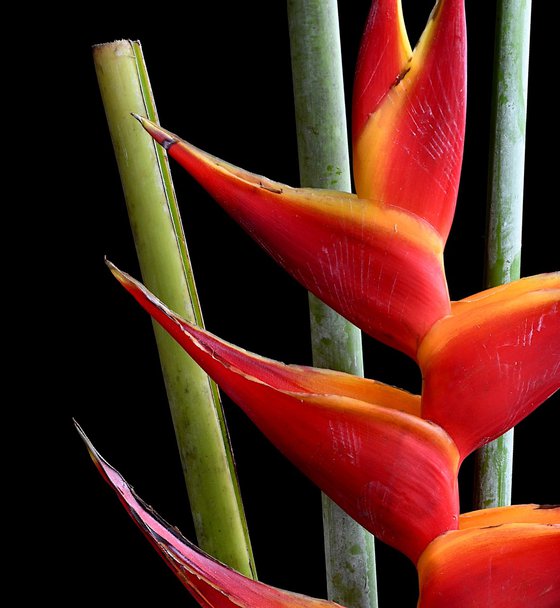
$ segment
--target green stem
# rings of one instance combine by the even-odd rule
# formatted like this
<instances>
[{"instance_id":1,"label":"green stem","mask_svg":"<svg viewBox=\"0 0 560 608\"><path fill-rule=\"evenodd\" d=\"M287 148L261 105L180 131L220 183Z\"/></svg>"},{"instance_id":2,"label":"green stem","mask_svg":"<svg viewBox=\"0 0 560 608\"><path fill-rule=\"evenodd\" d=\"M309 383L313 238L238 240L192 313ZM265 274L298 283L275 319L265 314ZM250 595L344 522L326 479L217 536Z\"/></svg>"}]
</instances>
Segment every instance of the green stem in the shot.
<instances>
[{"instance_id":1,"label":"green stem","mask_svg":"<svg viewBox=\"0 0 560 608\"><path fill-rule=\"evenodd\" d=\"M121 179L143 280L147 287L179 314L198 324L203 324L187 248L166 155L132 116L131 111L157 121L156 110L141 47L138 42L124 40L93 47L95 66ZM201 369L161 327L154 323L154 330L192 512L198 543L204 550L248 576L255 577L254 563L230 445L218 390Z\"/></svg>"},{"instance_id":2,"label":"green stem","mask_svg":"<svg viewBox=\"0 0 560 608\"><path fill-rule=\"evenodd\" d=\"M350 191L351 184L337 5L336 0L287 0L298 141L300 176L302 186ZM323 516L328 594L330 599L350 608L371 608L377 606L374 538L323 494ZM309 300L314 365L363 376L361 334L359 330L311 294Z\"/></svg>"},{"instance_id":3,"label":"green stem","mask_svg":"<svg viewBox=\"0 0 560 608\"><path fill-rule=\"evenodd\" d=\"M497 0L496 42L494 64L494 81L489 171L486 287L492 287L520 278L521 243L528 74L531 7L531 0ZM478 451L476 461L475 504L478 509L511 504L511 488L513 453L513 429L494 442Z\"/></svg>"}]
</instances>

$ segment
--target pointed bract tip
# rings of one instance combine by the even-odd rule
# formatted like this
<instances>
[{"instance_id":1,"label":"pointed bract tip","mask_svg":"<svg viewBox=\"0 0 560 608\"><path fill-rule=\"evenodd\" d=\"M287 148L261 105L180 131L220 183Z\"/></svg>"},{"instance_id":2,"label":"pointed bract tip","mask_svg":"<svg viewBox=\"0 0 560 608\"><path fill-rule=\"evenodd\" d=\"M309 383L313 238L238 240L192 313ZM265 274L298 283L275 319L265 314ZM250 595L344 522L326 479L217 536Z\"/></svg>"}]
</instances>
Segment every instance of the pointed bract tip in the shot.
<instances>
[{"instance_id":1,"label":"pointed bract tip","mask_svg":"<svg viewBox=\"0 0 560 608\"><path fill-rule=\"evenodd\" d=\"M120 283L124 285L126 283L134 282L131 276L121 270L107 258L105 257L104 261L107 266L113 275Z\"/></svg>"},{"instance_id":2,"label":"pointed bract tip","mask_svg":"<svg viewBox=\"0 0 560 608\"><path fill-rule=\"evenodd\" d=\"M142 117L134 113L131 113L140 123L145 130L152 136L154 140L166 150L178 141L178 137L147 118L146 117Z\"/></svg>"},{"instance_id":3,"label":"pointed bract tip","mask_svg":"<svg viewBox=\"0 0 560 608\"><path fill-rule=\"evenodd\" d=\"M85 444L89 454L94 463L98 469L102 470L101 464L104 460L97 450L95 448L92 443L79 424L74 418L73 422L76 429L82 440Z\"/></svg>"},{"instance_id":4,"label":"pointed bract tip","mask_svg":"<svg viewBox=\"0 0 560 608\"><path fill-rule=\"evenodd\" d=\"M85 433L79 424L76 420L76 419L72 418L72 420L77 431L81 438L86 444L88 447L93 446Z\"/></svg>"},{"instance_id":5,"label":"pointed bract tip","mask_svg":"<svg viewBox=\"0 0 560 608\"><path fill-rule=\"evenodd\" d=\"M131 116L137 120L143 127L144 125L145 118L133 112L131 112Z\"/></svg>"}]
</instances>

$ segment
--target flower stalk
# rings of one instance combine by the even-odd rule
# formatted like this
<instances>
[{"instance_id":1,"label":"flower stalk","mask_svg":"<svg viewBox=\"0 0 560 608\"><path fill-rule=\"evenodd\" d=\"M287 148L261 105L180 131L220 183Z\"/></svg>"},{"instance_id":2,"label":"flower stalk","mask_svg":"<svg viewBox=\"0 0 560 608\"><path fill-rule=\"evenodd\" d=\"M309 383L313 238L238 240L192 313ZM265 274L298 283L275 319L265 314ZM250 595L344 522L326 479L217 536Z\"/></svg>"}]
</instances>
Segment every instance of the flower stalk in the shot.
<instances>
[{"instance_id":1,"label":"flower stalk","mask_svg":"<svg viewBox=\"0 0 560 608\"><path fill-rule=\"evenodd\" d=\"M486 287L494 287L520 278L525 146L531 7L531 0L498 0L497 5L490 155L489 162L487 242L486 259ZM475 508L484 508L511 505L511 496L514 429L504 435L480 449L476 456Z\"/></svg>"},{"instance_id":2,"label":"flower stalk","mask_svg":"<svg viewBox=\"0 0 560 608\"><path fill-rule=\"evenodd\" d=\"M337 5L336 0L287 0L300 175L301 186L351 192L351 179ZM327 590L329 599L351 608L376 608L377 602L374 537L357 523L327 496L322 494ZM363 376L362 338L361 331L310 292L309 301L313 366L335 370Z\"/></svg>"},{"instance_id":3,"label":"flower stalk","mask_svg":"<svg viewBox=\"0 0 560 608\"><path fill-rule=\"evenodd\" d=\"M199 326L203 321L166 154L144 131L130 113L137 113L157 121L157 114L140 42L123 40L95 46L93 50L94 63L121 179L143 280L167 303ZM220 399L217 387L198 366L162 328L154 323L154 330L192 512L198 543L209 553L249 577L255 577L255 570L246 522Z\"/></svg>"}]
</instances>

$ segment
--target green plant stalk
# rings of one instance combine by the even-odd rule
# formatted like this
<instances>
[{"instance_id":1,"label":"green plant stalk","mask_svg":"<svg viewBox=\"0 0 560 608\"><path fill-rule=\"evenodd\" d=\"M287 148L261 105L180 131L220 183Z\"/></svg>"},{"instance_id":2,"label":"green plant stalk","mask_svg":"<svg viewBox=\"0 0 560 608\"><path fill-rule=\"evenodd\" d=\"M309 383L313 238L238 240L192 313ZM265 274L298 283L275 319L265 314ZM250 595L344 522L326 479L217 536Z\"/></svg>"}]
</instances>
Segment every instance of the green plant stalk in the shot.
<instances>
[{"instance_id":1,"label":"green plant stalk","mask_svg":"<svg viewBox=\"0 0 560 608\"><path fill-rule=\"evenodd\" d=\"M531 0L498 0L497 4L491 137L489 167L486 287L493 287L520 278L520 272L525 146L531 7ZM478 451L476 458L475 475L475 507L481 508L511 505L514 429Z\"/></svg>"},{"instance_id":2,"label":"green plant stalk","mask_svg":"<svg viewBox=\"0 0 560 608\"><path fill-rule=\"evenodd\" d=\"M298 145L301 186L351 191L351 184L337 5L336 0L287 0ZM328 598L350 608L375 608L377 604L374 537L362 528L327 497L322 495ZM314 366L333 369L363 376L361 331L310 293L309 299L313 361Z\"/></svg>"},{"instance_id":3,"label":"green plant stalk","mask_svg":"<svg viewBox=\"0 0 560 608\"><path fill-rule=\"evenodd\" d=\"M202 316L166 154L130 114L135 113L157 121L157 114L140 42L123 40L95 46L93 50L94 63L119 170L143 280L146 286L174 310L191 321L202 326ZM217 387L199 367L161 327L154 322L154 331L187 488L198 543L207 552L246 575L255 578L255 567L228 434Z\"/></svg>"}]
</instances>

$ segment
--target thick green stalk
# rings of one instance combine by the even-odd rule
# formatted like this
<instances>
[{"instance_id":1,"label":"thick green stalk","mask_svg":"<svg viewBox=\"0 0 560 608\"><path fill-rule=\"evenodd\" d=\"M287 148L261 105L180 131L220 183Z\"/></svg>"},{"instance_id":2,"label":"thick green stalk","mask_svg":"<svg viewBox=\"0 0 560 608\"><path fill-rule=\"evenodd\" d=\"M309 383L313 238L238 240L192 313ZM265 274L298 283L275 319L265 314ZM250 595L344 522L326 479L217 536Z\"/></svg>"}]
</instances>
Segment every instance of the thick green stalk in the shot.
<instances>
[{"instance_id":1,"label":"thick green stalk","mask_svg":"<svg viewBox=\"0 0 560 608\"><path fill-rule=\"evenodd\" d=\"M531 7L531 0L497 0L496 42L494 64L494 80L489 171L487 246L486 279L487 287L492 287L520 278L520 268L527 96ZM494 442L478 451L476 462L475 504L479 509L511 504L511 488L513 457L513 429Z\"/></svg>"},{"instance_id":2,"label":"thick green stalk","mask_svg":"<svg viewBox=\"0 0 560 608\"><path fill-rule=\"evenodd\" d=\"M288 0L288 9L301 186L351 191L351 184L337 6L336 0ZM328 594L330 599L350 608L371 608L377 606L374 538L323 494L323 512ZM363 375L361 334L359 330L311 294L309 298L313 355L313 365Z\"/></svg>"},{"instance_id":3,"label":"thick green stalk","mask_svg":"<svg viewBox=\"0 0 560 608\"><path fill-rule=\"evenodd\" d=\"M202 317L166 155L132 116L131 111L157 121L157 115L140 43L130 41L118 41L95 46L93 52L96 71L119 169L143 280L147 287L175 311L197 324L202 324ZM189 497L198 542L204 550L248 576L256 576L248 532L218 390L201 369L161 327L154 323L154 330Z\"/></svg>"}]
</instances>

